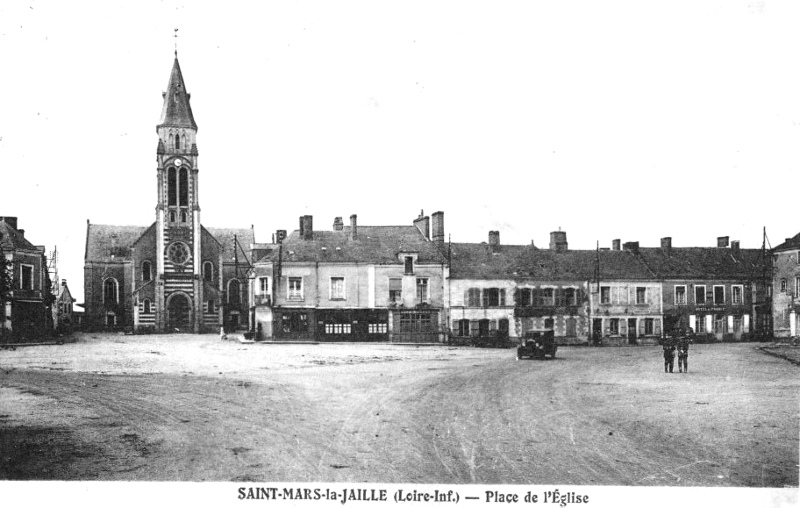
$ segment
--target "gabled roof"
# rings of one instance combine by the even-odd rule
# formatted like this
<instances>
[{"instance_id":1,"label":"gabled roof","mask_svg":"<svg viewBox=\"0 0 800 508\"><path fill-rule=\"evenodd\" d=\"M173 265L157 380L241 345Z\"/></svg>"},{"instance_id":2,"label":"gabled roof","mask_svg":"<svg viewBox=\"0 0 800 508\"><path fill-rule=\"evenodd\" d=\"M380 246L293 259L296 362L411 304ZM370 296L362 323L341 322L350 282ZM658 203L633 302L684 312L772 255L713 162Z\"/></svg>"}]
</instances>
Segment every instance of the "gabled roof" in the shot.
<instances>
[{"instance_id":1,"label":"gabled roof","mask_svg":"<svg viewBox=\"0 0 800 508\"><path fill-rule=\"evenodd\" d=\"M785 239L787 240L772 249L774 251L779 251L796 249L800 249L800 232L792 238Z\"/></svg>"},{"instance_id":2,"label":"gabled roof","mask_svg":"<svg viewBox=\"0 0 800 508\"><path fill-rule=\"evenodd\" d=\"M721 247L673 247L667 251L661 248L639 248L640 254L645 263L663 279L736 279L747 278L762 274L764 266L764 259L761 249L738 249L738 253L733 249Z\"/></svg>"},{"instance_id":3,"label":"gabled roof","mask_svg":"<svg viewBox=\"0 0 800 508\"><path fill-rule=\"evenodd\" d=\"M223 262L234 262L234 246L235 240L239 242L241 249L237 249L237 254L239 262L250 261L250 245L255 243L254 232L252 228L224 228L204 227L220 244L224 250L224 255Z\"/></svg>"},{"instance_id":4,"label":"gabled roof","mask_svg":"<svg viewBox=\"0 0 800 508\"><path fill-rule=\"evenodd\" d=\"M190 95L186 89L176 54L167 89L167 91L163 94L164 102L159 123L156 127L183 127L197 130L197 126L194 119L190 104Z\"/></svg>"},{"instance_id":5,"label":"gabled roof","mask_svg":"<svg viewBox=\"0 0 800 508\"><path fill-rule=\"evenodd\" d=\"M450 279L507 279L514 278L514 273L518 271L519 260L527 249L535 249L535 247L519 245L503 245L498 249L493 249L488 243L453 243L449 245L451 262L450 269Z\"/></svg>"},{"instance_id":6,"label":"gabled roof","mask_svg":"<svg viewBox=\"0 0 800 508\"><path fill-rule=\"evenodd\" d=\"M86 262L100 262L123 261L131 259L131 247L148 228L141 226L126 226L91 224L87 224L87 235L85 257Z\"/></svg>"},{"instance_id":7,"label":"gabled roof","mask_svg":"<svg viewBox=\"0 0 800 508\"><path fill-rule=\"evenodd\" d=\"M355 240L350 239L351 228L347 226L340 231L314 231L310 240L302 239L298 230L293 231L283 242L283 246L280 253L274 252L267 258L275 262L280 258L284 262L358 262L381 263L399 263L398 253L416 253L418 263L445 263L446 259L439 250L436 244L426 239L416 226L359 226L357 228L357 236Z\"/></svg>"},{"instance_id":8,"label":"gabled roof","mask_svg":"<svg viewBox=\"0 0 800 508\"><path fill-rule=\"evenodd\" d=\"M24 235L7 223L0 220L0 247L5 250L40 250L25 238Z\"/></svg>"}]
</instances>

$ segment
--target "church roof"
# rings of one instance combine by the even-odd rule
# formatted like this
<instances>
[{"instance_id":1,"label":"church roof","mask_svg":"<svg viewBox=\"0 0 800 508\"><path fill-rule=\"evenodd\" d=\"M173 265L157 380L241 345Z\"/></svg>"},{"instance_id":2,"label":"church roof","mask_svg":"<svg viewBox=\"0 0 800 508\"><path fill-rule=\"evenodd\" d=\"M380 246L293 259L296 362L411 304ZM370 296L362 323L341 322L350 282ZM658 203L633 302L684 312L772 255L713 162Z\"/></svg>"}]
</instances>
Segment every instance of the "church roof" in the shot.
<instances>
[{"instance_id":1,"label":"church roof","mask_svg":"<svg viewBox=\"0 0 800 508\"><path fill-rule=\"evenodd\" d=\"M163 94L164 102L158 128L163 127L183 127L197 130L197 124L195 123L190 104L190 95L186 89L176 54L167 89L167 91Z\"/></svg>"},{"instance_id":2,"label":"church roof","mask_svg":"<svg viewBox=\"0 0 800 508\"><path fill-rule=\"evenodd\" d=\"M241 246L241 250L237 250L240 262L243 256L249 263L250 259L250 245L255 243L254 232L252 228L226 228L204 227L223 247L225 254L224 262L229 262L234 260L234 238L238 241Z\"/></svg>"},{"instance_id":3,"label":"church roof","mask_svg":"<svg viewBox=\"0 0 800 508\"><path fill-rule=\"evenodd\" d=\"M37 248L27 240L21 232L5 222L0 221L0 248L7 250L15 250L19 249L24 250L37 250Z\"/></svg>"},{"instance_id":4,"label":"church roof","mask_svg":"<svg viewBox=\"0 0 800 508\"><path fill-rule=\"evenodd\" d=\"M87 235L85 257L85 261L105 262L131 260L130 248L148 228L143 226L126 226L93 224L87 223Z\"/></svg>"}]
</instances>

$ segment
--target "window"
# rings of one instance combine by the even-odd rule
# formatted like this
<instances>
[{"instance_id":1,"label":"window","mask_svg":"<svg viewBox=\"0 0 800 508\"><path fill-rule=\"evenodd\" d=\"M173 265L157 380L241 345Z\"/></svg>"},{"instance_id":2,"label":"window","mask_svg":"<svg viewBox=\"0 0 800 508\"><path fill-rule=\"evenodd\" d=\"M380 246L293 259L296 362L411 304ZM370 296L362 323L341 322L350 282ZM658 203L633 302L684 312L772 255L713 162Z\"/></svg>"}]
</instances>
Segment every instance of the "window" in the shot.
<instances>
[{"instance_id":1,"label":"window","mask_svg":"<svg viewBox=\"0 0 800 508\"><path fill-rule=\"evenodd\" d=\"M179 206L188 206L188 195L189 191L188 184L188 170L184 167L179 170ZM185 218L182 218L182 222L185 222Z\"/></svg>"},{"instance_id":2,"label":"window","mask_svg":"<svg viewBox=\"0 0 800 508\"><path fill-rule=\"evenodd\" d=\"M294 313L286 313L281 315L281 328L284 333L290 333L294 332L301 333L307 332L308 328L308 317L306 312L296 312Z\"/></svg>"},{"instance_id":3,"label":"window","mask_svg":"<svg viewBox=\"0 0 800 508\"><path fill-rule=\"evenodd\" d=\"M181 140L180 135L176 135L175 138L175 149L178 149L178 151L181 147L180 138Z\"/></svg>"},{"instance_id":4,"label":"window","mask_svg":"<svg viewBox=\"0 0 800 508\"><path fill-rule=\"evenodd\" d=\"M741 333L742 331L742 317L740 316L734 316L733 319L733 329L734 333Z\"/></svg>"},{"instance_id":5,"label":"window","mask_svg":"<svg viewBox=\"0 0 800 508\"><path fill-rule=\"evenodd\" d=\"M185 223L187 222L187 214L185 211L181 211L180 214L180 222Z\"/></svg>"},{"instance_id":6,"label":"window","mask_svg":"<svg viewBox=\"0 0 800 508\"><path fill-rule=\"evenodd\" d=\"M800 296L800 277L796 277L795 280L795 290L794 295L799 296Z\"/></svg>"},{"instance_id":7,"label":"window","mask_svg":"<svg viewBox=\"0 0 800 508\"><path fill-rule=\"evenodd\" d=\"M149 299L145 299L143 302L143 313L146 314L150 314L152 311L151 305L151 301Z\"/></svg>"},{"instance_id":8,"label":"window","mask_svg":"<svg viewBox=\"0 0 800 508\"><path fill-rule=\"evenodd\" d=\"M402 301L402 278L389 278L389 301L391 302L398 303Z\"/></svg>"},{"instance_id":9,"label":"window","mask_svg":"<svg viewBox=\"0 0 800 508\"><path fill-rule=\"evenodd\" d=\"M34 288L33 276L34 270L34 266L32 265L21 264L20 267L21 271L20 272L20 289L25 290L33 290Z\"/></svg>"},{"instance_id":10,"label":"window","mask_svg":"<svg viewBox=\"0 0 800 508\"><path fill-rule=\"evenodd\" d=\"M213 281L214 277L214 270L213 263L209 261L205 261L203 264L203 276L204 280L209 282Z\"/></svg>"},{"instance_id":11,"label":"window","mask_svg":"<svg viewBox=\"0 0 800 508\"><path fill-rule=\"evenodd\" d=\"M564 291L564 302L566 306L577 306L576 290L573 288L565 288Z\"/></svg>"},{"instance_id":12,"label":"window","mask_svg":"<svg viewBox=\"0 0 800 508\"><path fill-rule=\"evenodd\" d=\"M418 278L416 281L417 301L420 303L429 301L429 293L428 288L429 278Z\"/></svg>"},{"instance_id":13,"label":"window","mask_svg":"<svg viewBox=\"0 0 800 508\"><path fill-rule=\"evenodd\" d=\"M743 305L743 285L732 285L732 303L735 305ZM800 284L800 278L796 279L796 283Z\"/></svg>"},{"instance_id":14,"label":"window","mask_svg":"<svg viewBox=\"0 0 800 508\"><path fill-rule=\"evenodd\" d=\"M302 277L288 277L288 287L287 300L303 300L303 290Z\"/></svg>"},{"instance_id":15,"label":"window","mask_svg":"<svg viewBox=\"0 0 800 508\"><path fill-rule=\"evenodd\" d=\"M431 314L426 312L402 312L400 318L400 333L412 333L431 332L432 324ZM477 325L477 321L471 322Z\"/></svg>"},{"instance_id":16,"label":"window","mask_svg":"<svg viewBox=\"0 0 800 508\"><path fill-rule=\"evenodd\" d=\"M646 304L646 288L644 287L637 287L636 290L636 304Z\"/></svg>"},{"instance_id":17,"label":"window","mask_svg":"<svg viewBox=\"0 0 800 508\"><path fill-rule=\"evenodd\" d=\"M404 261L405 274L409 275L414 273L413 272L413 257L411 256L405 256Z\"/></svg>"},{"instance_id":18,"label":"window","mask_svg":"<svg viewBox=\"0 0 800 508\"><path fill-rule=\"evenodd\" d=\"M478 333L480 337L486 337L490 335L490 320L486 319L478 320Z\"/></svg>"},{"instance_id":19,"label":"window","mask_svg":"<svg viewBox=\"0 0 800 508\"><path fill-rule=\"evenodd\" d=\"M351 323L325 323L325 334L350 334L352 330L352 326Z\"/></svg>"},{"instance_id":20,"label":"window","mask_svg":"<svg viewBox=\"0 0 800 508\"><path fill-rule=\"evenodd\" d=\"M686 285L681 286L675 286L674 291L674 305L687 305L686 292Z\"/></svg>"},{"instance_id":21,"label":"window","mask_svg":"<svg viewBox=\"0 0 800 508\"><path fill-rule=\"evenodd\" d=\"M652 318L645 318L644 323L644 331L645 335L653 335L654 333L654 319Z\"/></svg>"},{"instance_id":22,"label":"window","mask_svg":"<svg viewBox=\"0 0 800 508\"><path fill-rule=\"evenodd\" d=\"M477 307L481 306L481 289L477 288L471 288L467 290L466 305L472 307Z\"/></svg>"},{"instance_id":23,"label":"window","mask_svg":"<svg viewBox=\"0 0 800 508\"><path fill-rule=\"evenodd\" d=\"M505 335L507 336L509 332L509 320L504 318L498 320L498 331L501 335Z\"/></svg>"},{"instance_id":24,"label":"window","mask_svg":"<svg viewBox=\"0 0 800 508\"><path fill-rule=\"evenodd\" d=\"M207 305L207 313L209 314L213 314L216 312L214 300L208 300Z\"/></svg>"},{"instance_id":25,"label":"window","mask_svg":"<svg viewBox=\"0 0 800 508\"><path fill-rule=\"evenodd\" d=\"M152 278L151 265L150 261L143 261L142 264L142 280L145 281L150 281Z\"/></svg>"},{"instance_id":26,"label":"window","mask_svg":"<svg viewBox=\"0 0 800 508\"><path fill-rule=\"evenodd\" d=\"M600 303L603 304L610 304L611 302L611 288L608 286L602 286L600 289Z\"/></svg>"},{"instance_id":27,"label":"window","mask_svg":"<svg viewBox=\"0 0 800 508\"><path fill-rule=\"evenodd\" d=\"M177 180L176 171L175 167L169 167L168 172L168 206L177 206ZM170 214L170 221L173 222L175 221L175 216L172 211Z\"/></svg>"},{"instance_id":28,"label":"window","mask_svg":"<svg viewBox=\"0 0 800 508\"><path fill-rule=\"evenodd\" d=\"M345 300L345 281L344 277L330 277L330 300Z\"/></svg>"},{"instance_id":29,"label":"window","mask_svg":"<svg viewBox=\"0 0 800 508\"><path fill-rule=\"evenodd\" d=\"M705 318L706 317L701 315L697 317L696 324L696 333L706 333Z\"/></svg>"},{"instance_id":30,"label":"window","mask_svg":"<svg viewBox=\"0 0 800 508\"><path fill-rule=\"evenodd\" d=\"M268 294L269 292L269 277L259 277L258 281L258 287L259 293L264 294Z\"/></svg>"},{"instance_id":31,"label":"window","mask_svg":"<svg viewBox=\"0 0 800 508\"><path fill-rule=\"evenodd\" d=\"M722 314L715 314L714 317L714 333L725 333L725 316Z\"/></svg>"},{"instance_id":32,"label":"window","mask_svg":"<svg viewBox=\"0 0 800 508\"><path fill-rule=\"evenodd\" d=\"M487 288L483 290L483 307L490 307L505 306L505 289L491 288Z\"/></svg>"},{"instance_id":33,"label":"window","mask_svg":"<svg viewBox=\"0 0 800 508\"><path fill-rule=\"evenodd\" d=\"M787 283L786 279L781 279L780 282L780 292L785 293L787 290Z\"/></svg>"},{"instance_id":34,"label":"window","mask_svg":"<svg viewBox=\"0 0 800 508\"><path fill-rule=\"evenodd\" d=\"M611 318L610 320L609 327L609 331L610 335L619 335L619 319L617 318Z\"/></svg>"},{"instance_id":35,"label":"window","mask_svg":"<svg viewBox=\"0 0 800 508\"><path fill-rule=\"evenodd\" d=\"M555 306L554 290L553 288L542 288L542 306Z\"/></svg>"},{"instance_id":36,"label":"window","mask_svg":"<svg viewBox=\"0 0 800 508\"><path fill-rule=\"evenodd\" d=\"M715 285L713 288L713 296L715 305L724 305L725 301L725 287L721 285Z\"/></svg>"},{"instance_id":37,"label":"window","mask_svg":"<svg viewBox=\"0 0 800 508\"><path fill-rule=\"evenodd\" d=\"M170 211L169 214L169 222L175 222L176 220L176 215L175 211Z\"/></svg>"},{"instance_id":38,"label":"window","mask_svg":"<svg viewBox=\"0 0 800 508\"><path fill-rule=\"evenodd\" d=\"M519 299L518 306L529 306L532 304L531 295L531 289L527 288L519 290Z\"/></svg>"},{"instance_id":39,"label":"window","mask_svg":"<svg viewBox=\"0 0 800 508\"><path fill-rule=\"evenodd\" d=\"M118 303L117 280L113 278L106 278L103 284L103 302L107 304Z\"/></svg>"},{"instance_id":40,"label":"window","mask_svg":"<svg viewBox=\"0 0 800 508\"><path fill-rule=\"evenodd\" d=\"M468 337L470 334L470 320L466 319L456 320L454 323L453 331L457 336L464 337Z\"/></svg>"},{"instance_id":41,"label":"window","mask_svg":"<svg viewBox=\"0 0 800 508\"><path fill-rule=\"evenodd\" d=\"M704 305L706 302L706 289L705 285L696 285L695 288L695 305Z\"/></svg>"},{"instance_id":42,"label":"window","mask_svg":"<svg viewBox=\"0 0 800 508\"><path fill-rule=\"evenodd\" d=\"M368 333L373 334L383 334L388 333L388 323L368 323Z\"/></svg>"},{"instance_id":43,"label":"window","mask_svg":"<svg viewBox=\"0 0 800 508\"><path fill-rule=\"evenodd\" d=\"M554 319L552 318L545 318L544 321L544 328L547 329L553 329L554 327Z\"/></svg>"}]
</instances>

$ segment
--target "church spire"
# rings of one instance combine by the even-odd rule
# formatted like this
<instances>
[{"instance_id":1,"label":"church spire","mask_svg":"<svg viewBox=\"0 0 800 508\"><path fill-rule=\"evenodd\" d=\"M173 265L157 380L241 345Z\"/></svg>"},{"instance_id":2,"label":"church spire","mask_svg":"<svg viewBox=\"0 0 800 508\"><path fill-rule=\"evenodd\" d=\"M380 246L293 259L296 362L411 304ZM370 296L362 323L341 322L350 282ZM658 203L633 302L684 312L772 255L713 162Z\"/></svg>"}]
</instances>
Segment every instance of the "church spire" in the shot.
<instances>
[{"instance_id":1,"label":"church spire","mask_svg":"<svg viewBox=\"0 0 800 508\"><path fill-rule=\"evenodd\" d=\"M176 54L167 89L167 91L163 94L164 102L160 119L157 129L163 127L167 127L190 128L196 131L197 126L194 120L190 104L190 94L187 93L177 56Z\"/></svg>"}]
</instances>

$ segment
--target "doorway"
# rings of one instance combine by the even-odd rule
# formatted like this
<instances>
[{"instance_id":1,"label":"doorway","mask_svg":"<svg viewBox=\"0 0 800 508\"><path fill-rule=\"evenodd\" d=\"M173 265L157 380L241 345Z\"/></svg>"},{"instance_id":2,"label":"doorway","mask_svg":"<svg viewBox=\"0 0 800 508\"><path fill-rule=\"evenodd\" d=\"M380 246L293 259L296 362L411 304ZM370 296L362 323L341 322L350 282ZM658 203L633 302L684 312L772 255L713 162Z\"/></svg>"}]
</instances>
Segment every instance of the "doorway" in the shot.
<instances>
[{"instance_id":1,"label":"doorway","mask_svg":"<svg viewBox=\"0 0 800 508\"><path fill-rule=\"evenodd\" d=\"M168 332L191 332L191 326L190 303L186 296L182 294L174 294L170 299L168 306Z\"/></svg>"},{"instance_id":2,"label":"doorway","mask_svg":"<svg viewBox=\"0 0 800 508\"><path fill-rule=\"evenodd\" d=\"M637 318L628 318L628 343L633 345L637 344Z\"/></svg>"}]
</instances>

